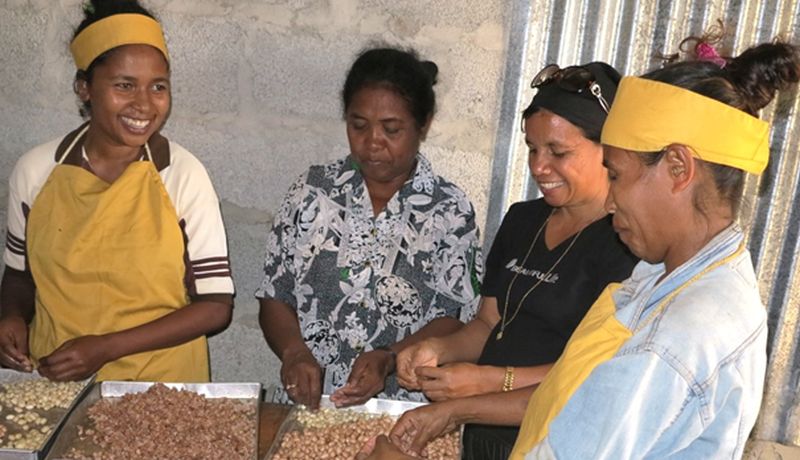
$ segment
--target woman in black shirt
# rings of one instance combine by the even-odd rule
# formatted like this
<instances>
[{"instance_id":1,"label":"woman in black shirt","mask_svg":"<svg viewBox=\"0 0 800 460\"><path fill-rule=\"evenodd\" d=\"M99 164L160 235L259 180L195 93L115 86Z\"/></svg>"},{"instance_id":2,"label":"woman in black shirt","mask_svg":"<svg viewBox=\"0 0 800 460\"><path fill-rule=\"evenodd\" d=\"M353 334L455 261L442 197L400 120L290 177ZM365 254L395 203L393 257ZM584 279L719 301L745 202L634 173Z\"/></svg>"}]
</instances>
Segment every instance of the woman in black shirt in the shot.
<instances>
[{"instance_id":1,"label":"woman in black shirt","mask_svg":"<svg viewBox=\"0 0 800 460\"><path fill-rule=\"evenodd\" d=\"M621 75L604 62L564 68L548 65L531 82L539 90L523 114L523 126L529 151L529 167L543 198L515 204L507 212L487 259L480 311L477 317L459 331L448 336L426 340L403 351L397 358L398 380L405 387L423 390L429 398L436 401L510 390L538 384L562 352L570 336L588 309L606 285L628 278L636 260L616 236L604 206L608 190L607 173L602 164L601 129ZM508 458L519 428L474 425L466 427L463 450L467 459Z\"/></svg>"}]
</instances>

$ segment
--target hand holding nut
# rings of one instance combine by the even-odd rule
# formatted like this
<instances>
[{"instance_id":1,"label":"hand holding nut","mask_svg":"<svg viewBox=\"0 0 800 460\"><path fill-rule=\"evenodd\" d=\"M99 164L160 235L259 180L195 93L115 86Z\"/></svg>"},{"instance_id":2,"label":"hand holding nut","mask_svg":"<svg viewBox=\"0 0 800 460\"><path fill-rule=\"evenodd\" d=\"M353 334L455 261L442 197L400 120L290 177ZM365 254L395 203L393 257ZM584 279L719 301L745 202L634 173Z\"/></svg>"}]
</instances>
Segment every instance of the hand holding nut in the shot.
<instances>
[{"instance_id":1,"label":"hand holding nut","mask_svg":"<svg viewBox=\"0 0 800 460\"><path fill-rule=\"evenodd\" d=\"M419 456L430 442L434 439L455 430L457 426L453 417L457 404L461 402L457 400L438 403L434 403L405 412L390 431L389 437L393 444L397 446L407 454Z\"/></svg>"},{"instance_id":2,"label":"hand holding nut","mask_svg":"<svg viewBox=\"0 0 800 460\"><path fill-rule=\"evenodd\" d=\"M0 363L5 367L24 372L32 372L33 368L32 364L28 356L28 328L24 319L19 316L10 315L0 320Z\"/></svg>"},{"instance_id":3,"label":"hand holding nut","mask_svg":"<svg viewBox=\"0 0 800 460\"><path fill-rule=\"evenodd\" d=\"M86 335L65 342L49 355L41 358L39 370L40 374L54 381L68 381L81 380L89 377L96 372L113 358L107 354L109 349L107 336L99 335Z\"/></svg>"},{"instance_id":4,"label":"hand holding nut","mask_svg":"<svg viewBox=\"0 0 800 460\"><path fill-rule=\"evenodd\" d=\"M434 339L427 339L412 345L402 350L397 357L396 370L398 383L405 388L412 390L420 390L421 386L416 373L417 367L436 367L439 363L439 354L436 348Z\"/></svg>"}]
</instances>

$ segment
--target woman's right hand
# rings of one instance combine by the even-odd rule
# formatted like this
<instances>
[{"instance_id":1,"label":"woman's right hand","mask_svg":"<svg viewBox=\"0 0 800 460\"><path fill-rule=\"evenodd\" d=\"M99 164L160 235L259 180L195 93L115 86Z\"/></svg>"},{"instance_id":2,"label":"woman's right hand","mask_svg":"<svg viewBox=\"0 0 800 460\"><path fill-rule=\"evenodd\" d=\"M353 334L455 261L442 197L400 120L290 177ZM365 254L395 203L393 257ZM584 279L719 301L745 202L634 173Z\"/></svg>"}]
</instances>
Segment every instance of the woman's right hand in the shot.
<instances>
[{"instance_id":1,"label":"woman's right hand","mask_svg":"<svg viewBox=\"0 0 800 460\"><path fill-rule=\"evenodd\" d=\"M320 403L322 378L322 369L309 349L304 344L283 354L281 373L281 380L288 395L294 402L304 405L312 409L317 409Z\"/></svg>"},{"instance_id":2,"label":"woman's right hand","mask_svg":"<svg viewBox=\"0 0 800 460\"><path fill-rule=\"evenodd\" d=\"M390 432L389 437L393 444L399 447L406 453L416 456L420 456L424 448L434 439L455 430L457 426L452 412L457 406L458 401L449 401L441 403L433 403L405 412L396 423Z\"/></svg>"},{"instance_id":3,"label":"woman's right hand","mask_svg":"<svg viewBox=\"0 0 800 460\"><path fill-rule=\"evenodd\" d=\"M28 342L28 327L24 319L19 316L8 316L0 320L0 363L5 367L24 372L33 372L33 366L29 357Z\"/></svg>"},{"instance_id":4,"label":"woman's right hand","mask_svg":"<svg viewBox=\"0 0 800 460\"><path fill-rule=\"evenodd\" d=\"M440 354L437 347L436 339L426 339L410 346L404 349L397 355L396 362L396 371L398 383L403 387L410 390L420 390L421 386L416 371L417 367L434 367L438 366L440 359Z\"/></svg>"}]
</instances>

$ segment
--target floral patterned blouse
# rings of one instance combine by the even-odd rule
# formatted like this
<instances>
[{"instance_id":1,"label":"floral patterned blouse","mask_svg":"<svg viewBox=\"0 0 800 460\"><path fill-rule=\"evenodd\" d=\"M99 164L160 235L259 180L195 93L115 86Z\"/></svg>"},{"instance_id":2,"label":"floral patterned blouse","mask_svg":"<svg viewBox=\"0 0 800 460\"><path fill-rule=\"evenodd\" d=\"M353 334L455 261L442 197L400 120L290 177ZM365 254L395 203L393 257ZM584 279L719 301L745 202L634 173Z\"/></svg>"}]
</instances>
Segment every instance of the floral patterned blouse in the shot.
<instances>
[{"instance_id":1,"label":"floral patterned blouse","mask_svg":"<svg viewBox=\"0 0 800 460\"><path fill-rule=\"evenodd\" d=\"M453 317L468 322L476 312L483 264L473 206L461 189L433 173L428 159L418 153L416 171L376 217L366 187L356 164L346 158L321 166L312 166L289 190L277 214L267 239L263 281L256 293L257 298L272 298L286 303L296 310L304 339L325 372L323 394L330 394L347 382L352 363L360 352L390 345L417 331L436 317ZM377 397L423 401L425 396L398 387L394 376L389 376L383 392Z\"/></svg>"}]
</instances>

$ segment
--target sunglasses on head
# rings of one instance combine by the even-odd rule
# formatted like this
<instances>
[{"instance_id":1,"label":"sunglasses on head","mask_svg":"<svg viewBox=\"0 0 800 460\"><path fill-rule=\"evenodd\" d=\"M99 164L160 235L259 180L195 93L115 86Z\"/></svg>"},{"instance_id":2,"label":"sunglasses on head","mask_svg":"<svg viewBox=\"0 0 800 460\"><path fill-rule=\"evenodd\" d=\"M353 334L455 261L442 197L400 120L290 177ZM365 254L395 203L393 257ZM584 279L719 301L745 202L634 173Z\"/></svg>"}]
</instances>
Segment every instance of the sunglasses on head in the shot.
<instances>
[{"instance_id":1,"label":"sunglasses on head","mask_svg":"<svg viewBox=\"0 0 800 460\"><path fill-rule=\"evenodd\" d=\"M608 114L610 106L602 95L601 87L597 82L592 72L581 66L572 66L561 69L557 64L550 64L537 73L532 80L530 86L534 88L549 84L555 84L560 88L566 91L576 93L582 93L587 89L596 98L604 111Z\"/></svg>"}]
</instances>

